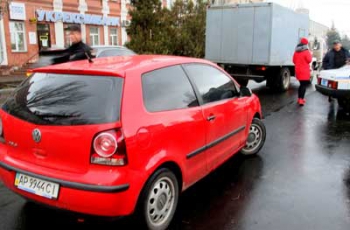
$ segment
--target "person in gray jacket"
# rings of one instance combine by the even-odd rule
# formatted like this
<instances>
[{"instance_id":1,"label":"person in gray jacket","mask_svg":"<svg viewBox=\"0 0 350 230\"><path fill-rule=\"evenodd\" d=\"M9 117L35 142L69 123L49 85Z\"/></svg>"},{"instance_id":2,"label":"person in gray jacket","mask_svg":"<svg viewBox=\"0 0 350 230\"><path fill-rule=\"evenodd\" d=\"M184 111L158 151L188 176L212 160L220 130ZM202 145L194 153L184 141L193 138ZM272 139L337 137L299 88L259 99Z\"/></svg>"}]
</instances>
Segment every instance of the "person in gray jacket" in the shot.
<instances>
[{"instance_id":1,"label":"person in gray jacket","mask_svg":"<svg viewBox=\"0 0 350 230\"><path fill-rule=\"evenodd\" d=\"M341 42L337 40L333 43L333 47L325 56L323 60L323 69L327 70L331 69L335 69L343 67L347 62L350 58L350 54L349 51L342 47L342 46Z\"/></svg>"}]
</instances>

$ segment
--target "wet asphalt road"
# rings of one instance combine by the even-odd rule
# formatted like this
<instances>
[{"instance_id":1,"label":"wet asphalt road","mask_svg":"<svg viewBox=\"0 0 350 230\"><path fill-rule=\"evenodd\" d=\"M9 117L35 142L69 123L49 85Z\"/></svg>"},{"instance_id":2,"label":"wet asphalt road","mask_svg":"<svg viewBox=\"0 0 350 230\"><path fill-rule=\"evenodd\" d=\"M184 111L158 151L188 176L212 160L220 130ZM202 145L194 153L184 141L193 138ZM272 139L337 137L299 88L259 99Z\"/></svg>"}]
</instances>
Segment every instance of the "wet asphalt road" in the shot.
<instances>
[{"instance_id":1,"label":"wet asphalt road","mask_svg":"<svg viewBox=\"0 0 350 230\"><path fill-rule=\"evenodd\" d=\"M293 80L292 87L288 92L280 94L272 93L262 84L250 84L254 92L260 97L265 117L265 122L268 133L265 146L257 157L246 159L238 155L207 177L182 194L179 208L171 229L234 230L331 230L350 229L350 117L338 110L337 102L329 103L326 97L319 95L311 86L308 90L306 107L300 108L296 105L295 101L298 84ZM128 218L117 221L107 221L94 218L88 218L82 223L78 221L76 217L61 211L48 209L25 201L5 188L0 184L0 230L59 229L66 227L74 229L133 229L133 218Z\"/></svg>"}]
</instances>

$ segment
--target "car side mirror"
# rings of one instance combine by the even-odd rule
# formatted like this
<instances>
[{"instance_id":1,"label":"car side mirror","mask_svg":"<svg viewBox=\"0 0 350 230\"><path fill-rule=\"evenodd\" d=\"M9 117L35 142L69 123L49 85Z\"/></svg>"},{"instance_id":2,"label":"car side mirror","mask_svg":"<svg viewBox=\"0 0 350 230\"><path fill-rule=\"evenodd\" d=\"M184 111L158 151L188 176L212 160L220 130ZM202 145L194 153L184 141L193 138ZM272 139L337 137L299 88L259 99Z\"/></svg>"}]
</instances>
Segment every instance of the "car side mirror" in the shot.
<instances>
[{"instance_id":1,"label":"car side mirror","mask_svg":"<svg viewBox=\"0 0 350 230\"><path fill-rule=\"evenodd\" d=\"M250 89L246 87L241 87L240 90L240 96L243 97L251 97L253 93L252 93L251 89Z\"/></svg>"}]
</instances>

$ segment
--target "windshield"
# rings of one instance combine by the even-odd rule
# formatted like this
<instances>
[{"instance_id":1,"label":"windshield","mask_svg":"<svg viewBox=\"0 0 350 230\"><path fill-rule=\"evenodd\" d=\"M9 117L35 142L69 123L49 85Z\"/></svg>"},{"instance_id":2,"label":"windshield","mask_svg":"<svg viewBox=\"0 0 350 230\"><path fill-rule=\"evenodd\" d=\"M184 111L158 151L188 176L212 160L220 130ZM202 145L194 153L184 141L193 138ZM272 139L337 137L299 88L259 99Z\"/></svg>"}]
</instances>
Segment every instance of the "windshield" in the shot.
<instances>
[{"instance_id":1,"label":"windshield","mask_svg":"<svg viewBox=\"0 0 350 230\"><path fill-rule=\"evenodd\" d=\"M123 79L115 77L91 76L68 75L44 73L36 73L21 84L3 106L3 110L12 115L21 119L35 124L46 125L76 125L97 124L114 122L120 120L120 108L122 91Z\"/></svg>"}]
</instances>

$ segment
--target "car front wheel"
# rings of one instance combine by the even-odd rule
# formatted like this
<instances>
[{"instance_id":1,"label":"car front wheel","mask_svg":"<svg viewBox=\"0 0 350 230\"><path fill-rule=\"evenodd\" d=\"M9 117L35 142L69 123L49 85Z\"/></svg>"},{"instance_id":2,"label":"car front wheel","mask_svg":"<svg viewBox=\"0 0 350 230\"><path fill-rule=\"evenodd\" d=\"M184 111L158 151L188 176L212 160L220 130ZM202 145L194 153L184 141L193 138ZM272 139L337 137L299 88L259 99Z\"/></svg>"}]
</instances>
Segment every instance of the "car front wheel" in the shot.
<instances>
[{"instance_id":1,"label":"car front wheel","mask_svg":"<svg viewBox=\"0 0 350 230\"><path fill-rule=\"evenodd\" d=\"M140 210L139 216L148 229L153 230L163 230L167 229L171 222L174 216L177 207L179 195L179 188L178 181L175 175L170 170L166 169L160 169L150 178L145 187L142 194L141 199L139 203L140 207L139 212Z\"/></svg>"},{"instance_id":2,"label":"car front wheel","mask_svg":"<svg viewBox=\"0 0 350 230\"><path fill-rule=\"evenodd\" d=\"M266 129L264 124L260 119L256 118L254 118L250 127L248 136L246 142L246 146L242 149L241 150L241 154L248 156L255 155L260 151L263 146L265 142L266 136Z\"/></svg>"}]
</instances>

